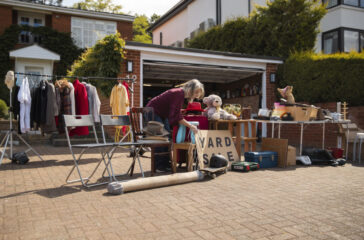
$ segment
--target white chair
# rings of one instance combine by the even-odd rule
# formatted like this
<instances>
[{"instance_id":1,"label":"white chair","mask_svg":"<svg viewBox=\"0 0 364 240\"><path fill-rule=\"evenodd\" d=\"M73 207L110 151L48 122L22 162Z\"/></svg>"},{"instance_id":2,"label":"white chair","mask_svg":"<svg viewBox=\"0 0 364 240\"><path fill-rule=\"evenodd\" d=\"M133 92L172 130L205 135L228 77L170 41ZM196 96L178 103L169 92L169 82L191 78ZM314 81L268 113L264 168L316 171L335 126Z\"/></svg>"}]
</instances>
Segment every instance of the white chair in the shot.
<instances>
[{"instance_id":1,"label":"white chair","mask_svg":"<svg viewBox=\"0 0 364 240\"><path fill-rule=\"evenodd\" d=\"M66 138L67 136L68 145L74 161L74 165L68 175L66 179L67 184L68 183L81 182L83 186L88 187L95 186L108 183L109 182L104 182L89 184L88 183L102 162L104 162L106 170L109 175L109 181L112 182L112 176L108 170L104 152L110 151L114 146L114 144L109 144L99 143L98 140L94 123L92 115L64 115L65 128ZM101 158L92 172L87 178L83 178L81 172L79 165L81 158L86 151L92 149L99 149L100 151ZM95 143L83 144L72 144L68 132L69 128L78 127L83 126L92 127L95 139ZM69 179L71 175L76 168L80 179L70 180ZM82 149L77 159L72 148L77 148Z\"/></svg>"},{"instance_id":2,"label":"white chair","mask_svg":"<svg viewBox=\"0 0 364 240\"><path fill-rule=\"evenodd\" d=\"M362 144L364 140L364 132L362 133L357 133L354 141L353 148L353 163L356 159L356 147L359 142L358 160L360 164L361 162L361 154Z\"/></svg>"}]
</instances>

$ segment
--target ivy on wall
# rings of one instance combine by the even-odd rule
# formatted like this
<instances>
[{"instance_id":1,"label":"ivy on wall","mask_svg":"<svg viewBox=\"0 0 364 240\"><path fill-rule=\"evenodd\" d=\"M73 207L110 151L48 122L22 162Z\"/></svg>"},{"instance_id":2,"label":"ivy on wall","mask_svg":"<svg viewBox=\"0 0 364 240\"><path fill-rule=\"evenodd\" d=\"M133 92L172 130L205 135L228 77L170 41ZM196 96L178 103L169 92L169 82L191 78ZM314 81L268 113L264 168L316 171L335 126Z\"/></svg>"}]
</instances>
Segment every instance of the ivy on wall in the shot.
<instances>
[{"instance_id":1,"label":"ivy on wall","mask_svg":"<svg viewBox=\"0 0 364 240\"><path fill-rule=\"evenodd\" d=\"M0 77L5 77L6 73L10 70L14 70L14 66L12 62L9 57L9 51L14 50L19 41L20 32L25 31L29 32L33 35L39 36L41 40L38 44L42 47L47 49L60 55L61 61L57 62L56 66L54 70L54 74L59 75L66 75L67 71L75 60L79 57L83 50L77 47L74 43L72 38L69 33L62 33L48 27L34 27L26 26L12 25L4 31L4 32L0 37ZM0 98L4 100L9 104L9 89L5 86L4 81L0 81Z\"/></svg>"},{"instance_id":2,"label":"ivy on wall","mask_svg":"<svg viewBox=\"0 0 364 240\"><path fill-rule=\"evenodd\" d=\"M332 102L347 102L352 106L364 105L364 100L363 96L364 90L364 52L359 53L355 52L331 54L317 54L310 52L303 52L293 54L286 60L284 64L279 66L277 74L278 84L280 88L289 85L295 86L293 92L297 101L313 103Z\"/></svg>"},{"instance_id":3,"label":"ivy on wall","mask_svg":"<svg viewBox=\"0 0 364 240\"><path fill-rule=\"evenodd\" d=\"M117 33L106 36L104 39L98 41L93 47L86 50L74 63L67 75L74 76L81 76L104 77L117 77L120 72L122 63L125 58L125 41L121 37L120 33ZM88 81L101 90L101 93L106 96L110 96L111 91L116 82L115 80L104 80L100 79L91 79Z\"/></svg>"}]
</instances>

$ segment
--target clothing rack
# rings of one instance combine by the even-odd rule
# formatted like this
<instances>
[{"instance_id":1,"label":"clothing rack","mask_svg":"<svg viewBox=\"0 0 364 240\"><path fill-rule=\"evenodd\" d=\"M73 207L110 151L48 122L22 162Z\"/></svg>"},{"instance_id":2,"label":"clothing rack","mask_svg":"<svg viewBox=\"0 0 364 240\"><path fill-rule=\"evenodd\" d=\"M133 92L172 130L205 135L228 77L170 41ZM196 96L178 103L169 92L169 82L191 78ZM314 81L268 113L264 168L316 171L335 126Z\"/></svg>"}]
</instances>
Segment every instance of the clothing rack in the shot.
<instances>
[{"instance_id":1,"label":"clothing rack","mask_svg":"<svg viewBox=\"0 0 364 240\"><path fill-rule=\"evenodd\" d=\"M91 79L108 80L123 80L129 82L131 82L131 87L129 86L128 88L131 93L131 97L130 110L134 105L134 87L135 79L131 78L127 78L115 77L117 78L109 77L105 77L85 76L68 76L54 75L36 74L32 73L14 72L14 76L18 79L19 75L28 76L32 76L48 78L47 81L54 79L59 80L57 79L67 78L85 80ZM130 128L128 132L120 141L123 141L125 137L131 134Z\"/></svg>"},{"instance_id":2,"label":"clothing rack","mask_svg":"<svg viewBox=\"0 0 364 240\"><path fill-rule=\"evenodd\" d=\"M111 80L123 80L134 83L136 79L128 78L115 77L117 78L111 77L104 77L86 76L71 76L53 75L35 74L31 73L15 72L14 73L15 76L19 75L28 76L36 76L49 78L53 79L54 77L55 79L62 78L70 78L86 80L88 79L92 79Z\"/></svg>"}]
</instances>

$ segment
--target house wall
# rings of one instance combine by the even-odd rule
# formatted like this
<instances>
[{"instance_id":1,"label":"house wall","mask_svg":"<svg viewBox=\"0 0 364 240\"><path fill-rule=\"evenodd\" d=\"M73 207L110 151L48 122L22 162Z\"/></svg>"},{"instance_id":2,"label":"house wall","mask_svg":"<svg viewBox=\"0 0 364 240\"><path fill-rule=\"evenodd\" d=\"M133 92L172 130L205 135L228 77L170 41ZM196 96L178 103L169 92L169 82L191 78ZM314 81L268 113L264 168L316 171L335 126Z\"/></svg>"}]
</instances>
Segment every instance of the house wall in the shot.
<instances>
[{"instance_id":1,"label":"house wall","mask_svg":"<svg viewBox=\"0 0 364 240\"><path fill-rule=\"evenodd\" d=\"M71 15L61 14L57 13L53 13L52 16L52 28L60 32L70 33L71 31Z\"/></svg>"},{"instance_id":2,"label":"house wall","mask_svg":"<svg viewBox=\"0 0 364 240\"><path fill-rule=\"evenodd\" d=\"M222 0L221 3L222 6L221 7L222 23L224 23L229 20L233 19L237 17L246 16L250 15L249 14L248 9L249 11L248 3L249 5L249 1L243 0L245 1L227 0Z\"/></svg>"},{"instance_id":3,"label":"house wall","mask_svg":"<svg viewBox=\"0 0 364 240\"><path fill-rule=\"evenodd\" d=\"M162 45L170 45L177 41L178 40L183 41L186 37L190 36L188 34L188 22L189 22L187 9L173 17L173 21L169 21L157 28L153 31L153 44L155 44L159 45L160 43L160 33L162 32L163 37L162 38Z\"/></svg>"},{"instance_id":4,"label":"house wall","mask_svg":"<svg viewBox=\"0 0 364 240\"><path fill-rule=\"evenodd\" d=\"M327 13L323 18L320 23L320 32L317 37L315 45L316 52L322 51L322 32L326 32L337 28L342 27L364 30L364 9L362 8L343 5L340 5L327 10L329 11Z\"/></svg>"},{"instance_id":5,"label":"house wall","mask_svg":"<svg viewBox=\"0 0 364 240\"><path fill-rule=\"evenodd\" d=\"M4 30L12 25L13 17L12 12L12 8L7 6L0 6L0 35L3 34Z\"/></svg>"},{"instance_id":6,"label":"house wall","mask_svg":"<svg viewBox=\"0 0 364 240\"><path fill-rule=\"evenodd\" d=\"M15 71L18 72L25 72L26 67L32 67L43 68L43 74L48 75L52 75L53 73L53 61L48 60L30 59L25 59L17 58L15 61Z\"/></svg>"}]
</instances>

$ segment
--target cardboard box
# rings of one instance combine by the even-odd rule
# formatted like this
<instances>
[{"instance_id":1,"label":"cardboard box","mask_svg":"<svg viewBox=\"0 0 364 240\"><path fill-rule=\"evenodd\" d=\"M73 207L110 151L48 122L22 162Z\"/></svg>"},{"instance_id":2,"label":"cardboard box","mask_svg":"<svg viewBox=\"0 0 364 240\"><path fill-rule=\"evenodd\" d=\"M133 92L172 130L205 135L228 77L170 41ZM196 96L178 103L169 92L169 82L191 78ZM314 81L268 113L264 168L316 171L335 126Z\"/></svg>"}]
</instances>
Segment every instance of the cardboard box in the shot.
<instances>
[{"instance_id":1,"label":"cardboard box","mask_svg":"<svg viewBox=\"0 0 364 240\"><path fill-rule=\"evenodd\" d=\"M283 168L287 166L287 157L288 143L288 139L265 138L264 138L262 140L262 151L270 151L277 152L278 154L278 165L276 166Z\"/></svg>"},{"instance_id":2,"label":"cardboard box","mask_svg":"<svg viewBox=\"0 0 364 240\"><path fill-rule=\"evenodd\" d=\"M316 120L318 111L318 108L313 106L308 106L308 105L306 106L287 106L286 108L287 112L291 113L291 114L295 121L303 121Z\"/></svg>"},{"instance_id":3,"label":"cardboard box","mask_svg":"<svg viewBox=\"0 0 364 240\"><path fill-rule=\"evenodd\" d=\"M296 148L292 146L288 146L287 157L287 166L295 166L296 164Z\"/></svg>"}]
</instances>

